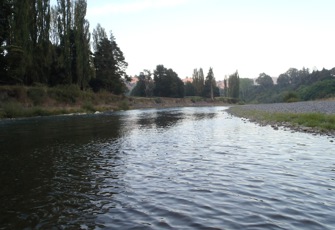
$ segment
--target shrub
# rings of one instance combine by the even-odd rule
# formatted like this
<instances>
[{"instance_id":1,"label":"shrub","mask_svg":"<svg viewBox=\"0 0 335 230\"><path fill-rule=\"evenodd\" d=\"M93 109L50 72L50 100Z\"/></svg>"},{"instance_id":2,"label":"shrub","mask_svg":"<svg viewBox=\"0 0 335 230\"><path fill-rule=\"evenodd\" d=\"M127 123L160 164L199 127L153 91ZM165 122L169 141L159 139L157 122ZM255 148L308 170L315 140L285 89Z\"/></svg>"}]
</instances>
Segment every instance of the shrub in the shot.
<instances>
[{"instance_id":1,"label":"shrub","mask_svg":"<svg viewBox=\"0 0 335 230\"><path fill-rule=\"evenodd\" d=\"M118 105L119 110L128 110L129 108L128 102L123 100L124 101L120 101Z\"/></svg>"},{"instance_id":2,"label":"shrub","mask_svg":"<svg viewBox=\"0 0 335 230\"><path fill-rule=\"evenodd\" d=\"M88 111L94 112L98 110L93 106L94 105L90 102L86 102L82 105L82 109Z\"/></svg>"},{"instance_id":3,"label":"shrub","mask_svg":"<svg viewBox=\"0 0 335 230\"><path fill-rule=\"evenodd\" d=\"M41 105L45 100L46 96L46 92L45 88L41 87L32 87L34 88L29 88L27 92L28 97L31 99L34 105Z\"/></svg>"},{"instance_id":4,"label":"shrub","mask_svg":"<svg viewBox=\"0 0 335 230\"><path fill-rule=\"evenodd\" d=\"M74 85L69 85L67 86L59 86L54 88L50 88L48 91L48 95L52 98L59 102L68 103L74 104L77 100L80 94L80 90L78 86Z\"/></svg>"},{"instance_id":5,"label":"shrub","mask_svg":"<svg viewBox=\"0 0 335 230\"><path fill-rule=\"evenodd\" d=\"M154 100L156 104L158 104L162 103L162 99L160 98L155 98Z\"/></svg>"},{"instance_id":6,"label":"shrub","mask_svg":"<svg viewBox=\"0 0 335 230\"><path fill-rule=\"evenodd\" d=\"M22 105L18 103L14 102L10 102L3 105L2 117L3 116L5 118L12 118L21 117L25 116L24 109Z\"/></svg>"},{"instance_id":7,"label":"shrub","mask_svg":"<svg viewBox=\"0 0 335 230\"><path fill-rule=\"evenodd\" d=\"M292 103L290 102L295 102L299 101L299 98L297 94L293 92L290 92L285 95L284 96L283 101L285 102Z\"/></svg>"}]
</instances>

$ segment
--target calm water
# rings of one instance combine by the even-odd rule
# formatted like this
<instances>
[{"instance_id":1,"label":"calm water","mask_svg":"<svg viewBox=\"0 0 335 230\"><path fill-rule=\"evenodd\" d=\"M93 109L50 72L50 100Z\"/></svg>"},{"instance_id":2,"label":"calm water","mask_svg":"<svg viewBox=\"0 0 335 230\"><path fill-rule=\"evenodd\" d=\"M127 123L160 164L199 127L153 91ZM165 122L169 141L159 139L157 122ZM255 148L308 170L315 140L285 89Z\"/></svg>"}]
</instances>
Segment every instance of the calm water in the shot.
<instances>
[{"instance_id":1,"label":"calm water","mask_svg":"<svg viewBox=\"0 0 335 230\"><path fill-rule=\"evenodd\" d=\"M225 112L226 107L209 107L205 108L192 108L136 110L109 114L39 118L10 121L0 121L0 229L335 229L335 161L334 144L329 138L263 127L232 117Z\"/></svg>"}]
</instances>

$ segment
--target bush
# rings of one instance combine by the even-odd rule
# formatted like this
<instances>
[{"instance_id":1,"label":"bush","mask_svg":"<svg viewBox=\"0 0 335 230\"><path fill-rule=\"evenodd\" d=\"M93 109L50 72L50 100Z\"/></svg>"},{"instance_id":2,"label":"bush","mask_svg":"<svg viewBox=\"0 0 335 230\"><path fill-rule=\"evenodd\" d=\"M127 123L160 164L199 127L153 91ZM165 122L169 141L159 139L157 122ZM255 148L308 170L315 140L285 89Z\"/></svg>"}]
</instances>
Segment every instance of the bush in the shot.
<instances>
[{"instance_id":1,"label":"bush","mask_svg":"<svg viewBox=\"0 0 335 230\"><path fill-rule=\"evenodd\" d=\"M82 109L87 111L94 112L98 110L93 106L93 104L91 102L86 102L82 105Z\"/></svg>"},{"instance_id":2,"label":"bush","mask_svg":"<svg viewBox=\"0 0 335 230\"><path fill-rule=\"evenodd\" d=\"M18 86L1 86L0 89L0 100L5 101L11 101L11 99L15 99L17 100L24 101L26 98L27 91L26 87L17 85Z\"/></svg>"},{"instance_id":3,"label":"bush","mask_svg":"<svg viewBox=\"0 0 335 230\"><path fill-rule=\"evenodd\" d=\"M120 101L118 105L119 110L128 110L129 108L128 102L126 101Z\"/></svg>"},{"instance_id":4,"label":"bush","mask_svg":"<svg viewBox=\"0 0 335 230\"><path fill-rule=\"evenodd\" d=\"M154 100L156 104L158 104L162 103L162 99L160 98L155 98Z\"/></svg>"},{"instance_id":5,"label":"bush","mask_svg":"<svg viewBox=\"0 0 335 230\"><path fill-rule=\"evenodd\" d=\"M34 88L29 88L27 92L28 97L31 99L34 105L41 105L45 100L47 94L46 93L46 89L42 87L32 87Z\"/></svg>"},{"instance_id":6,"label":"bush","mask_svg":"<svg viewBox=\"0 0 335 230\"><path fill-rule=\"evenodd\" d=\"M69 85L67 86L59 86L54 88L50 88L48 91L48 95L52 98L59 102L68 103L74 104L77 100L80 94L80 90L78 86L74 85Z\"/></svg>"},{"instance_id":7,"label":"bush","mask_svg":"<svg viewBox=\"0 0 335 230\"><path fill-rule=\"evenodd\" d=\"M299 98L297 94L293 92L290 92L285 95L284 96L283 101L288 103L295 102L299 101Z\"/></svg>"},{"instance_id":8,"label":"bush","mask_svg":"<svg viewBox=\"0 0 335 230\"><path fill-rule=\"evenodd\" d=\"M15 102L11 102L3 105L2 117L3 116L5 118L13 118L26 116L25 115L23 106L19 103Z\"/></svg>"}]
</instances>

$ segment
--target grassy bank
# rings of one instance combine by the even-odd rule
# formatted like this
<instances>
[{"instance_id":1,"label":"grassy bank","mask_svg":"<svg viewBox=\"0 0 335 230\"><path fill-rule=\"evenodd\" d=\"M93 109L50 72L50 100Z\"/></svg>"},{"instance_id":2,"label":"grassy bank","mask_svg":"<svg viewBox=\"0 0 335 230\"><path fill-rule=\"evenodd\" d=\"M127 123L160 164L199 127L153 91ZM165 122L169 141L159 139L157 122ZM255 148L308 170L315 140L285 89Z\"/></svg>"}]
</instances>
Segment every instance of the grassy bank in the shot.
<instances>
[{"instance_id":1,"label":"grassy bank","mask_svg":"<svg viewBox=\"0 0 335 230\"><path fill-rule=\"evenodd\" d=\"M92 91L82 91L76 86L71 85L69 86L62 86L51 88L43 86L28 87L24 86L0 86L0 118L10 118L57 115L61 114L78 113L93 113L97 111L101 112L145 108L159 108L170 107L193 106L223 105L232 102L228 99L224 98L216 98L214 102L210 100L199 97L177 98L152 98L130 97L114 95L108 92L93 93Z\"/></svg>"},{"instance_id":2,"label":"grassy bank","mask_svg":"<svg viewBox=\"0 0 335 230\"><path fill-rule=\"evenodd\" d=\"M230 113L239 117L243 117L255 122L265 125L269 124L273 126L283 126L288 127L294 130L303 131L322 133L335 133L335 115L324 114L320 113L288 113L268 112L257 110L253 110L245 109L239 106L234 106L229 109Z\"/></svg>"}]
</instances>

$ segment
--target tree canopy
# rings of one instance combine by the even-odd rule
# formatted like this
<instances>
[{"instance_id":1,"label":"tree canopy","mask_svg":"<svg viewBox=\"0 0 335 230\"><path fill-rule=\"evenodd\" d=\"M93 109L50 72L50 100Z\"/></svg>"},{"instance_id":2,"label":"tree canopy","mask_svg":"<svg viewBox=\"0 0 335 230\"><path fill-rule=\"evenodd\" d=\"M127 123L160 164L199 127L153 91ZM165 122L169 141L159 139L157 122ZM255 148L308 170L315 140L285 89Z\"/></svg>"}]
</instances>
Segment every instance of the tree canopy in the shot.
<instances>
[{"instance_id":1,"label":"tree canopy","mask_svg":"<svg viewBox=\"0 0 335 230\"><path fill-rule=\"evenodd\" d=\"M123 79L127 79L125 72L127 65L122 52L112 35L108 38L99 24L97 28L98 33L94 35L94 56L91 50L91 35L88 22L86 18L87 4L86 0L57 0L56 5L50 6L50 0L24 0L20 1L6 0L0 0L0 23L0 84L14 84L27 85L42 84L50 86L76 84L82 89L88 88L90 83L93 88L99 85L109 91L118 94L124 92ZM107 68L107 63L113 65Z\"/></svg>"},{"instance_id":2,"label":"tree canopy","mask_svg":"<svg viewBox=\"0 0 335 230\"><path fill-rule=\"evenodd\" d=\"M154 96L165 97L171 97L180 98L184 97L184 84L180 78L178 76L172 69L168 69L166 68L162 65L157 65L156 69L154 72Z\"/></svg>"},{"instance_id":3,"label":"tree canopy","mask_svg":"<svg viewBox=\"0 0 335 230\"><path fill-rule=\"evenodd\" d=\"M239 97L239 90L240 84L239 75L237 71L235 73L230 75L228 79L228 93L229 97L236 99L240 98Z\"/></svg>"}]
</instances>

